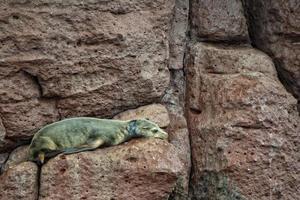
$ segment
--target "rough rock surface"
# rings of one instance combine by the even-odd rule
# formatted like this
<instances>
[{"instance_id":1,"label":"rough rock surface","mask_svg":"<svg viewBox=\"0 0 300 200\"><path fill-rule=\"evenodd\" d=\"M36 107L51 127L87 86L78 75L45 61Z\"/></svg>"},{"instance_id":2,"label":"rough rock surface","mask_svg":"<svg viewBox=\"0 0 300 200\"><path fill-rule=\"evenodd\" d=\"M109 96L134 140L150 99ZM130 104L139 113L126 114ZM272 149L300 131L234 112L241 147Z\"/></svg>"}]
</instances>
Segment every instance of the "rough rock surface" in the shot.
<instances>
[{"instance_id":1,"label":"rough rock surface","mask_svg":"<svg viewBox=\"0 0 300 200\"><path fill-rule=\"evenodd\" d=\"M3 147L6 146L6 142L7 143L5 139L5 135L6 133L5 128L2 122L1 115L0 118L0 151L2 146Z\"/></svg>"},{"instance_id":2,"label":"rough rock surface","mask_svg":"<svg viewBox=\"0 0 300 200\"><path fill-rule=\"evenodd\" d=\"M57 106L62 117L87 115L110 116L127 108L155 101L162 95L169 83L168 59L168 33L174 5L174 0L155 0L150 2L143 0L109 2L93 0L83 4L81 0L69 1L57 1L47 0L38 2L28 1L23 2L17 1L6 1L1 4L0 26L1 30L0 39L2 46L0 53L0 71L1 77L12 76L15 72L23 70L35 77L40 87L43 97L58 97Z\"/></svg>"},{"instance_id":3,"label":"rough rock surface","mask_svg":"<svg viewBox=\"0 0 300 200\"><path fill-rule=\"evenodd\" d=\"M170 109L170 118L166 107L160 104L153 104L151 105L143 106L136 109L126 111L119 114L114 117L116 119L127 120L143 118L148 118L152 121L158 124L160 127L165 128L169 135L169 140L174 146L181 162L184 167L180 175L176 184L176 187L171 195L174 200L186 199L188 195L188 189L190 166L190 151L187 125L184 117L181 112ZM178 110L181 105L177 105ZM174 98L168 97L174 100Z\"/></svg>"},{"instance_id":4,"label":"rough rock surface","mask_svg":"<svg viewBox=\"0 0 300 200\"><path fill-rule=\"evenodd\" d=\"M182 172L176 184L176 187L173 192L170 199L175 200L186 200L188 196L189 188L189 183L191 163L190 158L190 147L189 134L187 126L186 120L183 115L179 115L178 113L171 113L170 111L170 121L171 121L170 125L167 130L169 134L169 139L170 143L174 145L176 149L176 151L181 162L184 167Z\"/></svg>"},{"instance_id":5,"label":"rough rock surface","mask_svg":"<svg viewBox=\"0 0 300 200\"><path fill-rule=\"evenodd\" d=\"M170 34L170 52L169 65L169 69L182 69L183 67L183 63L186 46L187 39L186 35L187 35L188 26L189 22L188 23L189 11L189 0L176 0L175 2L174 15L172 21L172 26Z\"/></svg>"},{"instance_id":6,"label":"rough rock surface","mask_svg":"<svg viewBox=\"0 0 300 200\"><path fill-rule=\"evenodd\" d=\"M34 163L30 162L24 162L10 169L4 173L0 176L1 183L0 184L0 200L14 200L21 199L32 200L36 200L38 195L38 168Z\"/></svg>"},{"instance_id":7,"label":"rough rock surface","mask_svg":"<svg viewBox=\"0 0 300 200\"><path fill-rule=\"evenodd\" d=\"M3 166L2 171L6 171L11 168L13 168L23 162L27 161L28 155L28 148L29 146L25 145L27 146L21 146L17 148L9 154L9 156L7 160Z\"/></svg>"},{"instance_id":8,"label":"rough rock surface","mask_svg":"<svg viewBox=\"0 0 300 200\"><path fill-rule=\"evenodd\" d=\"M42 127L47 124L51 123L58 120L59 118L54 101L46 99L38 99L34 98L34 99L27 101L14 103L4 104L0 104L0 112L3 116L2 120L5 128L6 126L6 133L5 137L9 139L25 139L29 138L37 131Z\"/></svg>"},{"instance_id":9,"label":"rough rock surface","mask_svg":"<svg viewBox=\"0 0 300 200\"><path fill-rule=\"evenodd\" d=\"M9 156L9 153L1 153L0 156L0 175L2 172L2 168Z\"/></svg>"},{"instance_id":10,"label":"rough rock surface","mask_svg":"<svg viewBox=\"0 0 300 200\"><path fill-rule=\"evenodd\" d=\"M99 199L103 200L120 199L138 199L142 200L149 199L156 200L167 199L174 188L178 177L183 168L175 149L172 145L162 140L150 139L133 140L127 144L97 150L90 152L84 152L67 156L61 155L52 159L42 167L41 178L40 199L44 200L57 199Z\"/></svg>"},{"instance_id":11,"label":"rough rock surface","mask_svg":"<svg viewBox=\"0 0 300 200\"><path fill-rule=\"evenodd\" d=\"M114 119L125 120L140 119L144 119L146 118L153 122L158 124L160 128L166 128L170 123L169 115L167 110L166 107L161 104L152 104L150 105L144 106L138 107L138 108L125 111L115 116L114 115Z\"/></svg>"},{"instance_id":12,"label":"rough rock surface","mask_svg":"<svg viewBox=\"0 0 300 200\"><path fill-rule=\"evenodd\" d=\"M193 199L295 199L300 195L298 188L300 178L297 172L299 156L299 127L300 121L296 111L296 101L285 89L280 83L274 73L275 67L269 58L260 52L249 48L237 48L215 46L199 43L191 47L188 59L188 118L191 138L193 170L191 183Z\"/></svg>"},{"instance_id":13,"label":"rough rock surface","mask_svg":"<svg viewBox=\"0 0 300 200\"><path fill-rule=\"evenodd\" d=\"M244 15L243 8L242 4L240 0L217 0L213 1L201 0L191 0L191 17L192 31L193 35L201 40L216 41L248 41L248 33L247 28L246 19Z\"/></svg>"},{"instance_id":14,"label":"rough rock surface","mask_svg":"<svg viewBox=\"0 0 300 200\"><path fill-rule=\"evenodd\" d=\"M0 0L0 166L6 162L4 172L0 177L0 200L36 199L40 189L40 199L112 199L224 200L247 199L256 200L297 199L300 195L296 187L300 184L299 169L299 117L295 111L295 100L284 89L277 77L298 100L300 95L299 48L299 3L295 0L216 0L212 1L198 0L86 0ZM9 153L15 146L30 138L35 132L46 124L68 117L83 116L110 118L119 113L134 108L138 108L121 114L123 119L145 115L160 124L169 134L169 143L158 140L135 140L122 145L66 156L56 156L42 167L41 189L36 181L40 178L35 163L22 162L26 156L26 146ZM250 48L250 43L269 55L273 60L261 52ZM165 108L156 110L152 104L162 104ZM141 114L138 107L151 104ZM190 180L191 156L194 161ZM201 41L213 43L193 43ZM191 135L191 148L188 127Z\"/></svg>"},{"instance_id":15,"label":"rough rock surface","mask_svg":"<svg viewBox=\"0 0 300 200\"><path fill-rule=\"evenodd\" d=\"M184 116L185 104L185 78L183 70L171 70L171 80L170 85L163 98L162 101L166 106L168 110L170 118L170 124L166 131L169 133L169 140L176 148L180 159L184 166L184 172L180 178L175 189L171 195L170 200L184 200L188 199L189 186L190 170L191 166L190 151L190 145L188 129L186 120Z\"/></svg>"},{"instance_id":16,"label":"rough rock surface","mask_svg":"<svg viewBox=\"0 0 300 200\"><path fill-rule=\"evenodd\" d=\"M11 76L7 76L0 79L0 116L2 120L2 124L0 121L0 150L12 146L13 140L16 141L20 139L26 139L31 137L33 133L46 124L56 121L60 117L56 109L56 101L49 99L43 99L39 98L40 94L39 87L31 76L24 72L21 71ZM0 63L0 69L2 67Z\"/></svg>"},{"instance_id":17,"label":"rough rock surface","mask_svg":"<svg viewBox=\"0 0 300 200\"><path fill-rule=\"evenodd\" d=\"M289 91L293 93L297 97L299 102L300 96L300 30L300 5L299 1L291 0L279 0L275 1L269 0L258 0L254 1L250 0L243 0L245 7L248 12L248 22L250 26L249 30L252 42L255 46L267 53L274 59L280 78Z\"/></svg>"}]
</instances>

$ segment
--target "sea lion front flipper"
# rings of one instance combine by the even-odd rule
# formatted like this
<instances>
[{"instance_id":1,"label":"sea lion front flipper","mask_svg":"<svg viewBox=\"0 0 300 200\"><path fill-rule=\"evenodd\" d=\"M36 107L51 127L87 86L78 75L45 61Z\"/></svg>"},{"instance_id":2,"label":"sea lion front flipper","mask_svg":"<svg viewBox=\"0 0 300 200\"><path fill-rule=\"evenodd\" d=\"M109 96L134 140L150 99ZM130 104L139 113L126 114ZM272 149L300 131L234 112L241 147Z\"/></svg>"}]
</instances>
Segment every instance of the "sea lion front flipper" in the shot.
<instances>
[{"instance_id":1,"label":"sea lion front flipper","mask_svg":"<svg viewBox=\"0 0 300 200\"><path fill-rule=\"evenodd\" d=\"M38 164L41 165L44 163L45 159L45 153L44 152L40 152L38 155Z\"/></svg>"},{"instance_id":2,"label":"sea lion front flipper","mask_svg":"<svg viewBox=\"0 0 300 200\"><path fill-rule=\"evenodd\" d=\"M66 155L80 152L84 151L88 151L93 150L99 147L104 144L104 141L103 140L99 138L99 139L94 140L90 142L89 143L76 148L72 148L64 149L66 150L62 153L65 154L66 154Z\"/></svg>"}]
</instances>

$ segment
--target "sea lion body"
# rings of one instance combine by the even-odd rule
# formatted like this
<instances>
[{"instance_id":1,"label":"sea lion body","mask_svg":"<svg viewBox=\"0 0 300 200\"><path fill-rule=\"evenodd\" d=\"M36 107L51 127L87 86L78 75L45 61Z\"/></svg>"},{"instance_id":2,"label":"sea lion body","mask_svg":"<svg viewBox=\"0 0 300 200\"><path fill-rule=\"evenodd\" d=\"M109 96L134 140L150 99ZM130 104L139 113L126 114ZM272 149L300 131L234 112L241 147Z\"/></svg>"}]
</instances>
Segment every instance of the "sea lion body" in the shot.
<instances>
[{"instance_id":1,"label":"sea lion body","mask_svg":"<svg viewBox=\"0 0 300 200\"><path fill-rule=\"evenodd\" d=\"M59 153L63 153L68 154L95 149L101 146L111 146L120 144L136 137L154 137L162 139L168 139L168 134L161 129L154 123L148 120L136 120L126 121L103 119L84 117L79 117L77 118L73 118L67 119L50 124L44 127L37 132L33 138L29 148L29 160L43 163L45 157L52 157Z\"/></svg>"}]
</instances>

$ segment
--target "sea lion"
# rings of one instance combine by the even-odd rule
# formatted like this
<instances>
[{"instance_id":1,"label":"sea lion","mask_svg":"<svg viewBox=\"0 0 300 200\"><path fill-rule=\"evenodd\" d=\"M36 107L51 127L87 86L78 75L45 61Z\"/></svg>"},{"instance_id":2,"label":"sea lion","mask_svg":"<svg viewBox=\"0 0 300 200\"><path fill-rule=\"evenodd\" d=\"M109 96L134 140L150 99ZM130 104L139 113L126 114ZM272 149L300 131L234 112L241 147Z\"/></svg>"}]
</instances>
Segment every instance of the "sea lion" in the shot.
<instances>
[{"instance_id":1,"label":"sea lion","mask_svg":"<svg viewBox=\"0 0 300 200\"><path fill-rule=\"evenodd\" d=\"M47 125L38 131L34 136L29 147L29 155L28 160L43 164L45 160L45 157L50 158L60 153L69 154L96 149L101 146L111 146L120 144L133 138L142 137L151 137L163 139L168 139L168 134L151 121L144 119L124 121L116 120L102 119L86 117L79 117L77 118L72 118L66 119Z\"/></svg>"}]
</instances>

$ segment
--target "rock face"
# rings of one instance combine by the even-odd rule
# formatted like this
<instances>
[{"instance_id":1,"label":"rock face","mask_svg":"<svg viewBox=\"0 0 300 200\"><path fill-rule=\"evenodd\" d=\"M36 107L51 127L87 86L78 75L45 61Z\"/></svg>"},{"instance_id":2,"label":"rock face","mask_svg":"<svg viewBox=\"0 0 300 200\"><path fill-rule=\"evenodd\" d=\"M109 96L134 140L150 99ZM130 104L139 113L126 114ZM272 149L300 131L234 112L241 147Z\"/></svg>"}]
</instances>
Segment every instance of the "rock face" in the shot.
<instances>
[{"instance_id":1,"label":"rock face","mask_svg":"<svg viewBox=\"0 0 300 200\"><path fill-rule=\"evenodd\" d=\"M119 112L129 108L156 101L162 96L169 83L168 58L169 49L168 34L175 2L171 0L162 1L156 0L151 2L138 0L130 1L115 1L110 3L93 0L83 4L79 0L63 2L49 0L40 2L34 2L6 1L1 3L0 28L0 39L2 47L0 51L0 112L3 123L6 128L6 138L28 138L39 128L46 124L62 118L74 116L87 116L110 117Z\"/></svg>"},{"instance_id":2,"label":"rock face","mask_svg":"<svg viewBox=\"0 0 300 200\"><path fill-rule=\"evenodd\" d=\"M0 82L0 116L2 120L3 128L1 128L1 121L0 124L0 150L7 148L13 144L12 140L26 139L32 136L34 132L43 126L49 123L56 121L59 117L58 113L56 109L56 104L54 100L50 99L43 99L39 98L40 94L38 86L32 77L26 73L22 72L22 71L11 76L1 77ZM4 68L0 63L0 69ZM10 68L6 68L7 70Z\"/></svg>"},{"instance_id":3,"label":"rock face","mask_svg":"<svg viewBox=\"0 0 300 200\"><path fill-rule=\"evenodd\" d=\"M1 153L0 156L0 175L2 172L2 168L6 161L9 155L9 153Z\"/></svg>"},{"instance_id":4,"label":"rock face","mask_svg":"<svg viewBox=\"0 0 300 200\"><path fill-rule=\"evenodd\" d=\"M203 43L193 45L190 49L188 59L188 114L193 158L192 195L194 199L296 199L299 194L297 190L297 179L299 182L299 174L297 174L297 161L300 156L296 154L299 149L298 137L300 120L297 116L296 107L296 101L284 88L279 82L276 77L274 65L268 57L259 51L248 48L214 46Z\"/></svg>"},{"instance_id":5,"label":"rock face","mask_svg":"<svg viewBox=\"0 0 300 200\"><path fill-rule=\"evenodd\" d=\"M120 199L134 199L138 200L151 199L156 200L167 199L174 188L178 177L183 168L174 147L165 141L152 139L154 140L140 140L132 141L127 144L101 149L91 152L86 152L65 156L61 155L51 160L42 167L41 178L40 199L46 200L55 199L97 199L101 200Z\"/></svg>"},{"instance_id":6,"label":"rock face","mask_svg":"<svg viewBox=\"0 0 300 200\"><path fill-rule=\"evenodd\" d=\"M240 0L217 0L213 1L201 0L191 0L191 14L192 32L194 36L202 40L215 41L239 41L248 40L248 35L247 28L246 19L244 15L242 4Z\"/></svg>"},{"instance_id":7,"label":"rock face","mask_svg":"<svg viewBox=\"0 0 300 200\"><path fill-rule=\"evenodd\" d=\"M216 0L212 1L198 0L63 0L0 0L0 166L2 170L0 177L0 200L39 199L92 199L114 200L118 199L149 200L234 200L249 199L253 200L296 199L300 196L298 189L299 181L299 147L300 119L296 109L297 102L286 90L292 93L298 100L299 111L300 89L299 42L300 34L299 3L295 0ZM26 162L28 146L15 147L29 142L35 132L47 124L69 117L81 116L121 119L149 118L169 133L169 141L137 139L121 145L66 156L60 155L53 158L39 169L34 163Z\"/></svg>"},{"instance_id":8,"label":"rock face","mask_svg":"<svg viewBox=\"0 0 300 200\"><path fill-rule=\"evenodd\" d=\"M171 25L172 25L171 31L170 34L170 52L169 65L169 69L182 69L183 67L183 61L186 47L187 39L186 34L187 36L187 32L189 21L188 23L189 11L189 0L175 0L174 16L173 17Z\"/></svg>"},{"instance_id":9,"label":"rock face","mask_svg":"<svg viewBox=\"0 0 300 200\"><path fill-rule=\"evenodd\" d=\"M188 195L189 174L190 170L190 149L189 144L188 131L186 121L182 113L178 111L173 109L169 109L169 113L165 106L161 104L153 104L151 105L143 106L136 109L129 110L119 114L114 117L115 119L128 120L143 118L148 118L152 121L158 124L161 128L165 128L169 135L169 142L173 144L175 148L182 166L184 166L177 180L176 185L169 199L175 200L179 200L186 199ZM177 105L176 108L180 109L180 105ZM172 99L176 97L168 97ZM169 108L168 103L167 106Z\"/></svg>"},{"instance_id":10,"label":"rock face","mask_svg":"<svg viewBox=\"0 0 300 200\"><path fill-rule=\"evenodd\" d=\"M37 167L34 163L30 162L24 162L10 169L0 176L1 183L0 186L0 200L12 200L21 199L32 200L36 200L38 196L38 181L37 183L38 177L37 179L38 169Z\"/></svg>"},{"instance_id":11,"label":"rock face","mask_svg":"<svg viewBox=\"0 0 300 200\"><path fill-rule=\"evenodd\" d=\"M170 143L174 145L176 149L176 151L183 166L183 170L180 175L170 199L173 200L184 200L188 199L189 187L189 181L191 164L190 157L190 147L189 134L187 126L186 120L183 115L179 115L178 113L172 113L171 111L170 116L170 121L171 121L170 125L167 130L169 134L169 139Z\"/></svg>"},{"instance_id":12,"label":"rock face","mask_svg":"<svg viewBox=\"0 0 300 200\"><path fill-rule=\"evenodd\" d=\"M6 171L11 168L13 168L23 162L26 162L28 157L28 150L29 146L25 145L27 146L21 146L17 148L13 151L10 154L7 160L3 166L2 169L2 171Z\"/></svg>"},{"instance_id":13,"label":"rock face","mask_svg":"<svg viewBox=\"0 0 300 200\"><path fill-rule=\"evenodd\" d=\"M250 28L250 35L251 35L253 44L270 55L274 59L280 78L289 91L293 93L297 97L299 102L300 96L300 45L299 41L300 35L300 18L299 14L300 10L300 6L298 1L290 0L280 0L276 1L266 0L258 0L254 1L248 0L243 0L247 11L248 11L248 16Z\"/></svg>"},{"instance_id":14,"label":"rock face","mask_svg":"<svg viewBox=\"0 0 300 200\"><path fill-rule=\"evenodd\" d=\"M115 116L114 115L114 119L125 120L141 119L145 119L146 118L155 123L159 125L159 127L164 128L168 127L168 126L170 123L169 115L167 110L166 107L160 104L153 104L151 105L143 106L136 109L129 110L121 113Z\"/></svg>"}]
</instances>

